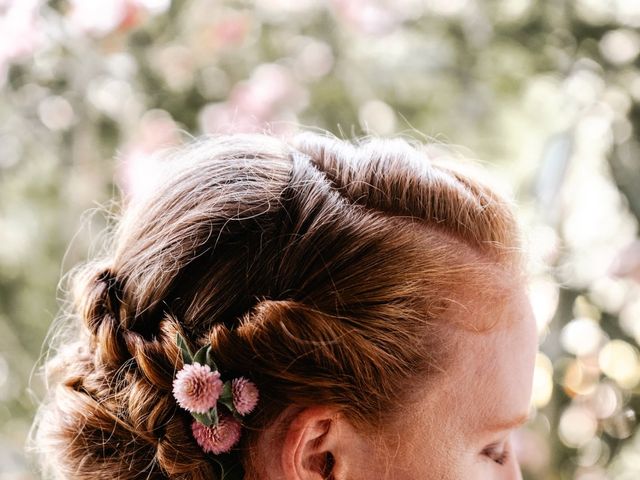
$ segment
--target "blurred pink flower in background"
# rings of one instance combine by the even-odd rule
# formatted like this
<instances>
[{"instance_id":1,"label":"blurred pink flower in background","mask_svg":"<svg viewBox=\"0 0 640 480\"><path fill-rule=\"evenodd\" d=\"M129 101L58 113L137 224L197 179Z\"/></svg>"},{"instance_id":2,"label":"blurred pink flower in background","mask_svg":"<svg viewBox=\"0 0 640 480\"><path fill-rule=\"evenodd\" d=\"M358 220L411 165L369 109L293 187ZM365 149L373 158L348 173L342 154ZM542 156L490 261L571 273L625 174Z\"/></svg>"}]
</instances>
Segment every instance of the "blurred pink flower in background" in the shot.
<instances>
[{"instance_id":1,"label":"blurred pink flower in background","mask_svg":"<svg viewBox=\"0 0 640 480\"><path fill-rule=\"evenodd\" d=\"M217 22L213 24L209 30L205 33L208 37L210 42L220 48L239 45L244 41L248 33L250 26L249 18L243 14L235 14L233 15L227 15Z\"/></svg>"},{"instance_id":2,"label":"blurred pink flower in background","mask_svg":"<svg viewBox=\"0 0 640 480\"><path fill-rule=\"evenodd\" d=\"M296 120L296 113L303 109L308 101L307 92L296 80L289 69L277 64L270 63L258 66L254 71L249 80L240 82L234 86L227 101L209 104L204 107L200 113L200 123L202 131L208 133L253 132L263 131L268 124L272 133L286 133L296 128L292 125Z\"/></svg>"},{"instance_id":3,"label":"blurred pink flower in background","mask_svg":"<svg viewBox=\"0 0 640 480\"><path fill-rule=\"evenodd\" d=\"M3 79L6 74L7 68L10 62L16 59L23 58L29 55L42 45L44 37L43 28L43 23L39 14L40 0L0 0L0 45L0 86L4 83Z\"/></svg>"},{"instance_id":4,"label":"blurred pink flower in background","mask_svg":"<svg viewBox=\"0 0 640 480\"><path fill-rule=\"evenodd\" d=\"M98 36L102 36L119 29L127 30L136 26L141 22L146 14L156 14L164 11L171 5L171 0L111 0L107 1L99 0L70 0L69 20L72 25L87 33Z\"/></svg>"},{"instance_id":5,"label":"blurred pink flower in background","mask_svg":"<svg viewBox=\"0 0 640 480\"><path fill-rule=\"evenodd\" d=\"M333 0L331 3L337 16L353 28L363 33L375 35L383 35L391 32L402 23L400 12L397 8L384 7L377 2L370 0Z\"/></svg>"},{"instance_id":6,"label":"blurred pink flower in background","mask_svg":"<svg viewBox=\"0 0 640 480\"><path fill-rule=\"evenodd\" d=\"M180 138L177 125L168 112L158 109L154 109L145 113L139 123L138 131L131 136L131 140L123 148L118 157L116 176L117 181L126 197L130 200L144 196L153 188L156 170L158 166L153 154L163 148L174 146L180 144Z\"/></svg>"},{"instance_id":7,"label":"blurred pink flower in background","mask_svg":"<svg viewBox=\"0 0 640 480\"><path fill-rule=\"evenodd\" d=\"M160 74L169 90L177 92L183 91L191 87L194 81L196 66L196 58L190 48L179 44L171 44L153 51L149 58L149 62L153 66L154 70Z\"/></svg>"},{"instance_id":8,"label":"blurred pink flower in background","mask_svg":"<svg viewBox=\"0 0 640 480\"><path fill-rule=\"evenodd\" d=\"M94 0L71 0L68 18L71 25L78 28L83 32L99 36L107 34L116 29L126 21L133 26L132 18L135 14L136 6L132 0L112 0L108 1Z\"/></svg>"},{"instance_id":9,"label":"blurred pink flower in background","mask_svg":"<svg viewBox=\"0 0 640 480\"><path fill-rule=\"evenodd\" d=\"M611 274L617 277L626 277L631 278L640 283L640 240L635 240L620 252L609 269Z\"/></svg>"},{"instance_id":10,"label":"blurred pink flower in background","mask_svg":"<svg viewBox=\"0 0 640 480\"><path fill-rule=\"evenodd\" d=\"M217 3L200 2L191 4L187 10L185 21L191 26L185 33L184 45L192 51L193 56L199 59L206 64L210 64L213 57L223 51L241 47L245 44L250 34L255 28L255 18L247 12L227 10Z\"/></svg>"}]
</instances>

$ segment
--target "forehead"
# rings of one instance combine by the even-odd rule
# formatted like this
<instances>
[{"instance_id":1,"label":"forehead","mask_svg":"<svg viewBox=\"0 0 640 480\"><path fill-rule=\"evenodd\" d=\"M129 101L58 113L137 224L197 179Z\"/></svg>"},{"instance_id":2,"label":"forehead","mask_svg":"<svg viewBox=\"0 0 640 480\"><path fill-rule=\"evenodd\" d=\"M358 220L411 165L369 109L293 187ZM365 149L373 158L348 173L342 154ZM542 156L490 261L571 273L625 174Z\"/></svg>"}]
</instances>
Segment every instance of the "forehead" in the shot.
<instances>
[{"instance_id":1,"label":"forehead","mask_svg":"<svg viewBox=\"0 0 640 480\"><path fill-rule=\"evenodd\" d=\"M526 292L527 286L527 277L524 271L490 263L476 265L451 292L452 296L447 306L446 321L449 325L473 332L488 332L502 327L507 324L518 320L523 316L518 312L530 306Z\"/></svg>"},{"instance_id":2,"label":"forehead","mask_svg":"<svg viewBox=\"0 0 640 480\"><path fill-rule=\"evenodd\" d=\"M465 309L461 309L457 314L466 317L463 321L471 323L494 324L491 329L478 332L467 329L458 329L455 351L450 369L444 374L443 389L456 399L454 407L463 425L470 430L480 430L485 425L512 418L527 412L530 400L533 369L537 347L537 337L534 318L524 287L511 287L498 303L475 297L467 301Z\"/></svg>"}]
</instances>

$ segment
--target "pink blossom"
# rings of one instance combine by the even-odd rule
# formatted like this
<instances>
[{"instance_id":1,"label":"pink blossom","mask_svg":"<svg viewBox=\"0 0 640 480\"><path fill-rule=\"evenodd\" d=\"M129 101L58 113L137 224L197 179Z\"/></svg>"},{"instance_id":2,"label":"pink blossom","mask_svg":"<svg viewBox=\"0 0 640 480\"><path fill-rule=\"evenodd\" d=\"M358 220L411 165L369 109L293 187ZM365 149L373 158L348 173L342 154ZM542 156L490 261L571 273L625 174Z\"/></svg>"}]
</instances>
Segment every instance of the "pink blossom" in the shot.
<instances>
[{"instance_id":1,"label":"pink blossom","mask_svg":"<svg viewBox=\"0 0 640 480\"><path fill-rule=\"evenodd\" d=\"M258 402L259 396L258 390L255 384L243 377L240 377L232 380L232 389L233 403L236 410L240 415L245 415L249 413L254 409Z\"/></svg>"},{"instance_id":2,"label":"pink blossom","mask_svg":"<svg viewBox=\"0 0 640 480\"><path fill-rule=\"evenodd\" d=\"M0 31L2 35L2 42L0 42L0 86L3 82L3 76L10 63L15 60L27 57L43 46L46 39L44 22L39 12L41 4L39 0L0 2Z\"/></svg>"},{"instance_id":3,"label":"pink blossom","mask_svg":"<svg viewBox=\"0 0 640 480\"><path fill-rule=\"evenodd\" d=\"M211 371L210 365L203 365L196 363L186 365L177 374L173 384L173 393L179 405L183 408L193 413L205 413L215 406L223 387L223 383L220 379L220 375L218 371Z\"/></svg>"},{"instance_id":4,"label":"pink blossom","mask_svg":"<svg viewBox=\"0 0 640 480\"><path fill-rule=\"evenodd\" d=\"M216 454L228 452L239 440L241 433L241 423L229 414L222 414L219 419L217 426L207 426L197 421L192 422L192 431L195 439L205 452Z\"/></svg>"},{"instance_id":5,"label":"pink blossom","mask_svg":"<svg viewBox=\"0 0 640 480\"><path fill-rule=\"evenodd\" d=\"M157 188L157 182L162 179L163 163L156 153L179 144L180 140L177 125L169 113L159 109L151 109L141 117L137 130L132 136L135 140L123 146L117 167L116 176L118 182L124 192L128 202L143 200ZM117 94L109 95L109 102L117 100Z\"/></svg>"},{"instance_id":6,"label":"pink blossom","mask_svg":"<svg viewBox=\"0 0 640 480\"><path fill-rule=\"evenodd\" d=\"M621 278L628 277L640 282L640 240L635 240L634 242L628 245L620 251L609 268L609 274L615 277Z\"/></svg>"},{"instance_id":7,"label":"pink blossom","mask_svg":"<svg viewBox=\"0 0 640 480\"><path fill-rule=\"evenodd\" d=\"M227 101L208 104L200 111L199 119L202 130L209 133L262 132L266 129L275 134L289 134L297 128L289 121L294 119L296 114L308 104L308 93L299 82L291 70L281 65L270 63L266 63L256 67L249 78L234 85L227 97Z\"/></svg>"},{"instance_id":8,"label":"pink blossom","mask_svg":"<svg viewBox=\"0 0 640 480\"><path fill-rule=\"evenodd\" d=\"M338 17L345 21L350 26L366 34L382 36L391 33L401 25L404 19L402 14L396 9L379 5L379 3L372 0L332 0L333 8Z\"/></svg>"},{"instance_id":9,"label":"pink blossom","mask_svg":"<svg viewBox=\"0 0 640 480\"><path fill-rule=\"evenodd\" d=\"M128 0L112 0L107 2L100 0L70 0L69 22L74 26L87 33L98 36L104 36L117 29L128 30L133 28L143 21L146 14L157 14L163 12L169 7L170 1Z\"/></svg>"},{"instance_id":10,"label":"pink blossom","mask_svg":"<svg viewBox=\"0 0 640 480\"><path fill-rule=\"evenodd\" d=\"M71 0L70 5L69 21L73 26L81 29L82 31L101 36L105 35L114 30L127 18L128 10L132 6L130 1L126 0L114 0L110 2L105 2L97 0Z\"/></svg>"}]
</instances>

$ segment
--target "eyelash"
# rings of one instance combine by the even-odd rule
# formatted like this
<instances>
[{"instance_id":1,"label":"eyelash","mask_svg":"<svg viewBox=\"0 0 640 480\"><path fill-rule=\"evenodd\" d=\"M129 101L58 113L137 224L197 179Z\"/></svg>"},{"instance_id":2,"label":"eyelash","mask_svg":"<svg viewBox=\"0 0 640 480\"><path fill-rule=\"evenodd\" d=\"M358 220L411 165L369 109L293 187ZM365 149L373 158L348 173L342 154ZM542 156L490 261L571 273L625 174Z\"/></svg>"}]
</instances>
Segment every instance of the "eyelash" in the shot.
<instances>
[{"instance_id":1,"label":"eyelash","mask_svg":"<svg viewBox=\"0 0 640 480\"><path fill-rule=\"evenodd\" d=\"M496 463L500 465L504 465L509 458L509 451L504 447L501 452L497 450L498 445L494 445L486 448L482 453Z\"/></svg>"}]
</instances>

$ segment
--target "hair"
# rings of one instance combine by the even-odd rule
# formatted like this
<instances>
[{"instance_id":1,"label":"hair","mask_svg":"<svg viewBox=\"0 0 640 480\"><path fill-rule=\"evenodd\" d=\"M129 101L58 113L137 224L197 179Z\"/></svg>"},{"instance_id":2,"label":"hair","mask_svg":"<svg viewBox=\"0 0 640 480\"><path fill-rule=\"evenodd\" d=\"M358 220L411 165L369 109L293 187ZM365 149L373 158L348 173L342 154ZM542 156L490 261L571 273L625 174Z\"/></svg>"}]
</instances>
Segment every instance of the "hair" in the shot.
<instances>
[{"instance_id":1,"label":"hair","mask_svg":"<svg viewBox=\"0 0 640 480\"><path fill-rule=\"evenodd\" d=\"M182 362L174 337L180 332L194 348L210 343L221 373L250 377L260 388L261 402L248 421L239 449L247 476L257 468L251 450L261 432L290 406L331 405L362 429L377 429L412 393L412 384L436 381L451 357L451 306L457 295L471 288L480 290L503 272L522 272L519 229L510 201L452 161L430 159L425 151L405 140L368 138L349 142L305 131L287 140L263 134L237 134L201 138L162 157L162 172L152 193L126 207L113 231L111 249L79 265L69 274L72 335L67 335L44 365L49 390L37 414L33 444L47 477L89 479L114 478L217 479L214 459L197 445L190 431L190 415L178 407L172 395L172 381Z\"/></svg>"}]
</instances>

